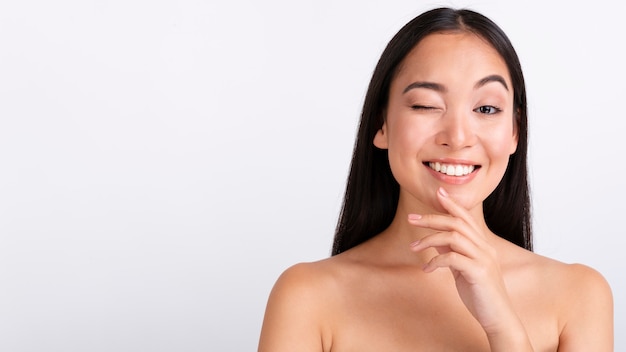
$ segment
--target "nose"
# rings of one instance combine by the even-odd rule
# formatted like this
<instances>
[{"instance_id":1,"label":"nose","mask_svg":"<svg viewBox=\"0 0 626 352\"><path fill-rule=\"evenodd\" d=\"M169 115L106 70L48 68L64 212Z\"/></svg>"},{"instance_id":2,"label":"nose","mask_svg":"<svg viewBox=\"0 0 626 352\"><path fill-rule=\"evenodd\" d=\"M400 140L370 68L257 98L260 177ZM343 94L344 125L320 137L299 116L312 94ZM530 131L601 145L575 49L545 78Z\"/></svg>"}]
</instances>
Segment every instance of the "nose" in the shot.
<instances>
[{"instance_id":1,"label":"nose","mask_svg":"<svg viewBox=\"0 0 626 352\"><path fill-rule=\"evenodd\" d=\"M447 113L440 117L440 128L435 140L437 144L448 148L452 150L459 150L468 147L470 147L476 143L476 136L470 114L465 114L458 112L454 112L448 111Z\"/></svg>"}]
</instances>

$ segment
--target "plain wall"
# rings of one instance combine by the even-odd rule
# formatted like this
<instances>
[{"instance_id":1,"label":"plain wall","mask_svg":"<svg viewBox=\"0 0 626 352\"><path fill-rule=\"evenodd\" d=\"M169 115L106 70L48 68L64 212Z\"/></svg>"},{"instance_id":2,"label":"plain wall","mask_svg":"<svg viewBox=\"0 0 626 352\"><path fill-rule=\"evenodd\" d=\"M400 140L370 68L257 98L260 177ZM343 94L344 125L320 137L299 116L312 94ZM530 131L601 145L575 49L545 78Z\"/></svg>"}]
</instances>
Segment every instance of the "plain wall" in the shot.
<instances>
[{"instance_id":1,"label":"plain wall","mask_svg":"<svg viewBox=\"0 0 626 352\"><path fill-rule=\"evenodd\" d=\"M0 6L0 351L255 351L268 293L280 273L294 263L328 257L344 187L361 105L373 67L386 43L399 28L422 11L441 5L464 6L480 11L500 24L515 45L525 73L529 98L530 157L536 252L562 261L584 263L604 273L615 295L616 350L626 350L624 265L625 133L624 2L603 0L581 3L537 1L300 1L59 1L1 1Z\"/></svg>"}]
</instances>

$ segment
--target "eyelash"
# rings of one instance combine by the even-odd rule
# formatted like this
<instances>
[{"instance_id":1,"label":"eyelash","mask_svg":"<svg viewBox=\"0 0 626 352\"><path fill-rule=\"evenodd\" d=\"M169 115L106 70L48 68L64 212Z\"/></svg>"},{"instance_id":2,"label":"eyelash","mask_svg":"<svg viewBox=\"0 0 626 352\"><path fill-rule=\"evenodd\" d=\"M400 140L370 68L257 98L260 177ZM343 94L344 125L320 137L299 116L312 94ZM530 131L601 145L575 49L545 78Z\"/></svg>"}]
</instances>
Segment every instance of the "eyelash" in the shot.
<instances>
[{"instance_id":1,"label":"eyelash","mask_svg":"<svg viewBox=\"0 0 626 352\"><path fill-rule=\"evenodd\" d=\"M491 115L497 114L503 111L499 107L490 105L483 105L485 106L481 106L475 109L474 110L474 111L482 114ZM481 110L485 108L489 108L494 110L494 111L490 113L481 111Z\"/></svg>"},{"instance_id":2,"label":"eyelash","mask_svg":"<svg viewBox=\"0 0 626 352\"><path fill-rule=\"evenodd\" d=\"M496 106L488 105L483 105L473 110L473 111L484 114L489 115L493 115L502 112L502 109ZM411 108L413 110L433 110L437 108L430 106L416 105L412 105ZM487 108L495 110L491 113L482 111L481 110Z\"/></svg>"},{"instance_id":3,"label":"eyelash","mask_svg":"<svg viewBox=\"0 0 626 352\"><path fill-rule=\"evenodd\" d=\"M412 105L411 108L413 110L432 110L436 108L431 106L416 105Z\"/></svg>"}]
</instances>

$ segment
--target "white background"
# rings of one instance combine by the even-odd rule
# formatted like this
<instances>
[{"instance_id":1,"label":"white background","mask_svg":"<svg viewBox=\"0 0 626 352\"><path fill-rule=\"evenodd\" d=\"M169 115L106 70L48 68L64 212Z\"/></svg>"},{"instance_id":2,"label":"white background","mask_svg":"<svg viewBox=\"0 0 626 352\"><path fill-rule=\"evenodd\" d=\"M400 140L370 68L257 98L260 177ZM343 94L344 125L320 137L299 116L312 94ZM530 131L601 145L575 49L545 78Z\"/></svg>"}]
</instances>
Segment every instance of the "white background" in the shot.
<instances>
[{"instance_id":1,"label":"white background","mask_svg":"<svg viewBox=\"0 0 626 352\"><path fill-rule=\"evenodd\" d=\"M0 6L0 351L255 351L267 296L278 275L293 263L322 259L329 254L363 97L374 66L385 44L400 27L422 11L441 5L468 6L492 18L508 33L518 52L526 75L530 114L530 157L537 252L567 262L582 262L604 273L615 295L616 351L626 350L626 317L624 271L625 129L624 2L600 0L591 2L501 1L221 1L1 1Z\"/></svg>"}]
</instances>

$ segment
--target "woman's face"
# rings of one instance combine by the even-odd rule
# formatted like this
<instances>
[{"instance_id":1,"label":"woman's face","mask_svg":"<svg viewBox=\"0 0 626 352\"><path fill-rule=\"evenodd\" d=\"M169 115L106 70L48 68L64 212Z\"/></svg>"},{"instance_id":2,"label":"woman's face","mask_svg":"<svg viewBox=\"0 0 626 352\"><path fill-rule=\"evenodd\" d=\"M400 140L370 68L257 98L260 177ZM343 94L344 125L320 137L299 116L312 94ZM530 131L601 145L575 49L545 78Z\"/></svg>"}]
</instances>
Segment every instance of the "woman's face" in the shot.
<instances>
[{"instance_id":1,"label":"woman's face","mask_svg":"<svg viewBox=\"0 0 626 352\"><path fill-rule=\"evenodd\" d=\"M514 117L512 84L505 62L493 47L475 34L463 33L432 34L424 38L405 58L391 84L385 122L374 138L374 144L381 149L387 149L392 173L400 185L400 202L416 200L425 206L442 211L436 199L436 190L442 186L459 202L468 209L475 209L496 187L505 172L510 154L515 152L517 145L517 129Z\"/></svg>"}]
</instances>

